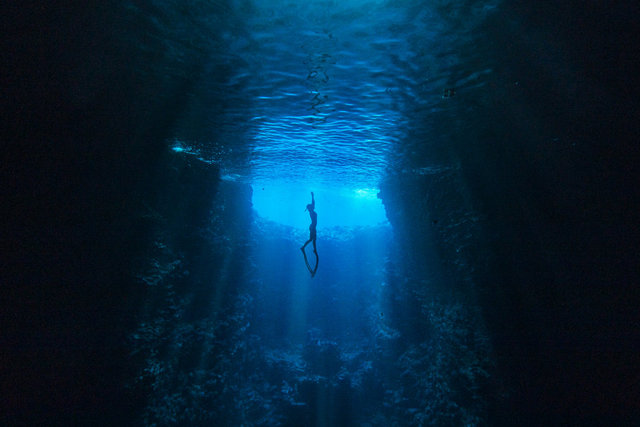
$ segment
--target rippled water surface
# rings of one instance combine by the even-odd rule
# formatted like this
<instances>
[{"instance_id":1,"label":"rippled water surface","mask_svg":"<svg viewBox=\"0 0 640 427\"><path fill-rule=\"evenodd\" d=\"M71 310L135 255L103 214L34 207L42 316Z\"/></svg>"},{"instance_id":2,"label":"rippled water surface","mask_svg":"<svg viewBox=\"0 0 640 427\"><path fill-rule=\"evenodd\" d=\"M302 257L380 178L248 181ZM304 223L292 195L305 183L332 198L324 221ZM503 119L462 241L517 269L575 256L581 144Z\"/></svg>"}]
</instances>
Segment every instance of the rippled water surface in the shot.
<instances>
[{"instance_id":1,"label":"rippled water surface","mask_svg":"<svg viewBox=\"0 0 640 427\"><path fill-rule=\"evenodd\" d=\"M491 71L481 64L460 61L461 52L468 49L469 36L495 6L495 0L462 6L447 2L335 1L288 2L275 0L250 4L230 10L239 23L224 33L216 58L225 61L210 67L208 76L193 96L198 98L225 99L223 113L199 118L198 126L209 126L204 137L194 138L202 155L221 164L227 176L259 185L285 182L318 187L376 188L400 151L411 149L411 140L428 132L434 121L433 114L448 109L452 99L442 95L447 88L469 89L481 86ZM193 145L192 129L178 135L178 145ZM417 164L417 169L434 167L430 164ZM185 122L193 126L193 117Z\"/></svg>"}]
</instances>

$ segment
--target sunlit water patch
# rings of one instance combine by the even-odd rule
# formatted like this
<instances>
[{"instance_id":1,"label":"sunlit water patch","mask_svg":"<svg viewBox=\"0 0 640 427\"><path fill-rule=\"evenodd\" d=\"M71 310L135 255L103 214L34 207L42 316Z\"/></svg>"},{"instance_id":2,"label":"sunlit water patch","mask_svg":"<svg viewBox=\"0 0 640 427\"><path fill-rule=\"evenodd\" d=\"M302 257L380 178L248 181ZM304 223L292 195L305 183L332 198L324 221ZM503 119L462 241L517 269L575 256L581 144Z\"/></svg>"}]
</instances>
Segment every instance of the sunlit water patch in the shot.
<instances>
[{"instance_id":1,"label":"sunlit water patch","mask_svg":"<svg viewBox=\"0 0 640 427\"><path fill-rule=\"evenodd\" d=\"M318 215L318 233L326 235L330 228L384 226L389 226L382 201L377 197L378 189L372 188L320 187L314 191L315 201L315 210ZM280 182L266 182L261 184L254 184L252 201L254 210L259 217L286 226L300 230L309 228L310 218L305 208L311 201L310 189Z\"/></svg>"}]
</instances>

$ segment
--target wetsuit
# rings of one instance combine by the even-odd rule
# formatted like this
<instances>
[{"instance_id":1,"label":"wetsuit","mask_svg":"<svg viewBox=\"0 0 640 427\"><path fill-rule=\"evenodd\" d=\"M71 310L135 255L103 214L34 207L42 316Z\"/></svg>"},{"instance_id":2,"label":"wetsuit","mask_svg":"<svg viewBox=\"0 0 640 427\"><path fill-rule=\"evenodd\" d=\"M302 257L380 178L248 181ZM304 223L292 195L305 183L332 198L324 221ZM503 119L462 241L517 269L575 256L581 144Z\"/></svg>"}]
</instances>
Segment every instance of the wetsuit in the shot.
<instances>
[{"instance_id":1,"label":"wetsuit","mask_svg":"<svg viewBox=\"0 0 640 427\"><path fill-rule=\"evenodd\" d=\"M309 228L310 232L310 239L312 239L312 240L316 238L317 215L316 211L311 210L310 212L311 224Z\"/></svg>"}]
</instances>

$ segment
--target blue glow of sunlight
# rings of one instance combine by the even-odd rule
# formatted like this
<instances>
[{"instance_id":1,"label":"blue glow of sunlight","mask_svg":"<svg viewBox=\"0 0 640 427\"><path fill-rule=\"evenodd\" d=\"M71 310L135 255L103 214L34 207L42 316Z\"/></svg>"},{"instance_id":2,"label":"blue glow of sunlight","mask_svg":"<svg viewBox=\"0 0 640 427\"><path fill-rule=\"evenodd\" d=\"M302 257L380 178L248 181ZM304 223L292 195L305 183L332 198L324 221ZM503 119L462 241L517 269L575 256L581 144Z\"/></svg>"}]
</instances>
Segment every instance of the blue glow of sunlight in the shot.
<instances>
[{"instance_id":1,"label":"blue glow of sunlight","mask_svg":"<svg viewBox=\"0 0 640 427\"><path fill-rule=\"evenodd\" d=\"M284 225L302 229L308 228L310 223L309 215L304 209L311 201L310 191L314 191L316 208L318 215L318 229L336 227L364 227L388 224L383 204L377 196L378 190L371 188L356 189L340 188L315 187L311 185L307 187L297 186L284 183L274 183L270 184L253 184L253 207L259 217Z\"/></svg>"},{"instance_id":2,"label":"blue glow of sunlight","mask_svg":"<svg viewBox=\"0 0 640 427\"><path fill-rule=\"evenodd\" d=\"M366 199L370 200L373 199L377 199L377 195L379 191L378 189L368 188L361 188L363 189L358 189L354 190L354 197L362 199Z\"/></svg>"}]
</instances>

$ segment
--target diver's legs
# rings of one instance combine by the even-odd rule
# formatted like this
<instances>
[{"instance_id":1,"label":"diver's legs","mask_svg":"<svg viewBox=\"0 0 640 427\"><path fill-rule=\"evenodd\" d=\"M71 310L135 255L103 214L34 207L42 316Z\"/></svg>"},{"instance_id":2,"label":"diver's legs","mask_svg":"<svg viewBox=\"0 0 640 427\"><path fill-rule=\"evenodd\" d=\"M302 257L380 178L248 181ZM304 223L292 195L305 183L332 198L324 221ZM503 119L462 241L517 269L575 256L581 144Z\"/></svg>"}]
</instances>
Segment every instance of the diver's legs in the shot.
<instances>
[{"instance_id":1,"label":"diver's legs","mask_svg":"<svg viewBox=\"0 0 640 427\"><path fill-rule=\"evenodd\" d=\"M317 254L316 244L316 240L314 237L313 242L314 253ZM306 244L305 245L306 247Z\"/></svg>"},{"instance_id":2,"label":"diver's legs","mask_svg":"<svg viewBox=\"0 0 640 427\"><path fill-rule=\"evenodd\" d=\"M309 239L309 240L305 242L305 243L301 248L301 249L303 252L305 248L312 240L313 239ZM314 246L315 248L315 244L314 242Z\"/></svg>"},{"instance_id":3,"label":"diver's legs","mask_svg":"<svg viewBox=\"0 0 640 427\"><path fill-rule=\"evenodd\" d=\"M312 270L309 264L306 253L303 248L302 253L303 251L303 254L305 263L310 273L311 273Z\"/></svg>"},{"instance_id":4,"label":"diver's legs","mask_svg":"<svg viewBox=\"0 0 640 427\"><path fill-rule=\"evenodd\" d=\"M317 252L314 251L316 258L315 267L312 269L310 269L311 277L313 278L315 275L318 269L319 259Z\"/></svg>"}]
</instances>

